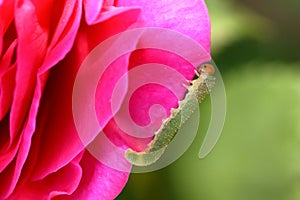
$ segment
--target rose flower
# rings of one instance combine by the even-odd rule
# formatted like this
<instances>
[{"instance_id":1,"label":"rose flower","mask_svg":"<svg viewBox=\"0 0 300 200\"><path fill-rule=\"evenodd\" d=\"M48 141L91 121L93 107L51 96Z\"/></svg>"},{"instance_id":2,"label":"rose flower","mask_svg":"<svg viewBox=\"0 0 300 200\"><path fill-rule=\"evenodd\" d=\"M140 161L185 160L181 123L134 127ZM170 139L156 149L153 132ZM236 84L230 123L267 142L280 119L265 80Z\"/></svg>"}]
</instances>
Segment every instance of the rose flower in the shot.
<instances>
[{"instance_id":1,"label":"rose flower","mask_svg":"<svg viewBox=\"0 0 300 200\"><path fill-rule=\"evenodd\" d=\"M83 61L94 48L102 42L114 35L135 27L154 27L165 28L177 31L190 37L199 43L209 54L210 42L210 25L205 3L201 0L187 0L157 1L135 0L98 1L92 0L47 0L43 1L33 0L0 0L0 199L113 199L120 193L128 180L129 172L120 171L102 163L91 155L86 149L79 137L73 117L72 108L72 92L77 73ZM181 67L180 58L149 50L138 50L115 61L102 76L95 97L97 114L107 137L119 146L141 150L145 147L145 142L138 143L132 136L125 136L114 121L109 102L114 86L122 75L139 64L154 62L160 62L172 67L191 80L194 69ZM141 124L147 124L148 120L143 110L149 109L149 105L159 100L168 108L175 107L178 100L174 98L169 98L170 94L160 87L144 86L134 95L131 104L131 113L133 118Z\"/></svg>"}]
</instances>

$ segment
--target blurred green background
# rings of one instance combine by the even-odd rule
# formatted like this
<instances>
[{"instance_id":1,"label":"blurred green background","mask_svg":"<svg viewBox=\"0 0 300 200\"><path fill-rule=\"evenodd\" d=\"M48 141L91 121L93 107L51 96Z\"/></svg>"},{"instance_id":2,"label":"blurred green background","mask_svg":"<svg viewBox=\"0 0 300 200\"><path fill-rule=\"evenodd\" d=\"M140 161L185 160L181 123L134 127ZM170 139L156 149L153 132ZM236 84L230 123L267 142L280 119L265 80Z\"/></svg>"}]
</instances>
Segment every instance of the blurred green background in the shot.
<instances>
[{"instance_id":1,"label":"blurred green background","mask_svg":"<svg viewBox=\"0 0 300 200\"><path fill-rule=\"evenodd\" d=\"M227 94L227 117L221 137L213 151L209 156L202 160L198 160L198 152L208 125L210 115L209 100L201 104L201 120L199 133L191 146L181 158L166 168L154 172L142 174L131 174L127 185L116 200L145 200L149 199L180 200L184 199L189 200L300 200L300 47L300 16L299 12L300 0L275 1L243 0L238 1L228 0L224 1L210 0L206 2L210 13L212 25L212 55L223 77Z\"/></svg>"}]
</instances>

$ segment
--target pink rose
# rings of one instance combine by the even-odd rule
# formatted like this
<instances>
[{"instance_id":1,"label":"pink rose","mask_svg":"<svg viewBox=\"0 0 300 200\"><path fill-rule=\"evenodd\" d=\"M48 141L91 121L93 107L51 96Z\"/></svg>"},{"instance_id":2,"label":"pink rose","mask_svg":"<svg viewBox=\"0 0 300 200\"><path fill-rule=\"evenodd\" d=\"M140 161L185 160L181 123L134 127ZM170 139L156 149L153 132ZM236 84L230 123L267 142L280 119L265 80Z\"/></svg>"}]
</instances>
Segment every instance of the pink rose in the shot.
<instances>
[{"instance_id":1,"label":"pink rose","mask_svg":"<svg viewBox=\"0 0 300 200\"><path fill-rule=\"evenodd\" d=\"M157 27L166 28L178 31L192 38L198 42L209 52L210 42L210 27L208 15L204 2L200 0L153 1L139 0L97 1L93 0L75 1L71 0L61 1L0 0L0 125L0 199L113 199L119 194L127 181L129 173L116 170L100 162L87 151L79 138L75 125L72 112L72 95L74 82L78 71L83 61L93 48L111 36L135 27ZM193 75L193 68L183 68L177 63L182 63L179 58L149 50L134 52L119 59L105 72L97 89L96 100L96 109L107 136L117 145L142 150L149 139L139 144L132 136L126 136L119 130L114 121L107 99L112 96L112 91L118 79L125 73L139 64L151 62L161 62L167 65L172 66L190 80ZM147 124L149 119L144 116L144 111L157 100L162 101L167 108L175 107L178 99L170 98L170 94L163 88L146 86L137 91L131 103L131 112L134 119L141 124Z\"/></svg>"}]
</instances>

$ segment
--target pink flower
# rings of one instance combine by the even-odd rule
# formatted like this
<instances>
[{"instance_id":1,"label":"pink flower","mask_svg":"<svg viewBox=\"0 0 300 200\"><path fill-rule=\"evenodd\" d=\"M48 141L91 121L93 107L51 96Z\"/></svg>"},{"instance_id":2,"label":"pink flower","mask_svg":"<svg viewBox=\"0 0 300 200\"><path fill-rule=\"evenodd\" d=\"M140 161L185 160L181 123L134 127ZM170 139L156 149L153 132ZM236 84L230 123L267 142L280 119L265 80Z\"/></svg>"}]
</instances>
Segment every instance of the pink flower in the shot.
<instances>
[{"instance_id":1,"label":"pink flower","mask_svg":"<svg viewBox=\"0 0 300 200\"><path fill-rule=\"evenodd\" d=\"M126 30L138 22L138 26L167 28L175 30L187 35L198 42L209 52L210 42L210 26L206 7L202 0L185 0L157 1L135 0L98 1L92 0L39 1L21 0L0 0L0 124L0 199L114 199L126 184L129 174L109 167L100 162L86 151L77 133L72 113L72 91L77 72L86 56L100 43L113 35ZM141 149L145 147L145 143L140 145L131 136L125 136L117 127L112 117L107 102L118 78L127 71L139 64L155 61L164 63L175 68L188 78L192 77L193 73L191 68L180 68L178 57L171 60L166 59L166 55L149 50L134 52L130 57L119 59L106 73L101 81L106 84L105 88L99 85L96 96L96 106L97 112L101 117L107 136L120 146L124 145L136 149ZM164 89L147 86L136 93L131 103L138 106L132 108L133 117L141 124L145 124L148 120L140 110L141 106L146 105L144 110L156 100L160 99L169 108L175 105L177 100L166 100L171 96ZM153 94L153 98L146 97Z\"/></svg>"}]
</instances>

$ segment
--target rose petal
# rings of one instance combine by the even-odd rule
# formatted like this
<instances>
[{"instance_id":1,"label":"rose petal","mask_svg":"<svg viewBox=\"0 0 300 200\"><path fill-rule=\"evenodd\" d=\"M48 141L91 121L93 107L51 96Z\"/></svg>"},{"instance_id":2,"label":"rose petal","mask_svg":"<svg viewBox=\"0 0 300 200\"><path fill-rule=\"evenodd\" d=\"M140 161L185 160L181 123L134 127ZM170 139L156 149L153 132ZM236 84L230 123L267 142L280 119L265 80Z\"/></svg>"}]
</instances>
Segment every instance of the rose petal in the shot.
<instances>
[{"instance_id":1,"label":"rose petal","mask_svg":"<svg viewBox=\"0 0 300 200\"><path fill-rule=\"evenodd\" d=\"M87 22L87 24L93 24L94 21L100 13L102 8L103 2L103 0L84 0L85 17Z\"/></svg>"},{"instance_id":2,"label":"rose petal","mask_svg":"<svg viewBox=\"0 0 300 200\"><path fill-rule=\"evenodd\" d=\"M45 9L41 9L36 11L34 5L28 1L24 1L23 5L20 2L16 11L16 25L19 37L18 56L18 64L17 77L19 81L16 84L15 95L11 113L11 130L12 138L17 134L18 126L19 128L28 108L29 102L32 97L35 81L34 74L36 74L38 69L41 64L46 52L46 45L48 34L48 32L41 28L37 21L37 17L35 13L39 14L45 18L40 17L38 21L46 25L48 20L49 22L50 15L45 14L45 17L39 13ZM70 50L78 28L81 14L81 5L80 0L76 6L76 2L72 4L73 1L66 1L67 5L62 14L61 23L59 23L57 30L54 34L52 45L44 63L41 69L46 70L55 64L66 55L66 53ZM57 41L57 37L62 37L65 36L60 43ZM28 52L36 52L33 54L28 55ZM29 25L28 21L33 22ZM38 8L44 8L42 5ZM71 20L67 20L69 16ZM26 28L22 26L26 24ZM55 45L57 45L55 49Z\"/></svg>"},{"instance_id":3,"label":"rose petal","mask_svg":"<svg viewBox=\"0 0 300 200\"><path fill-rule=\"evenodd\" d=\"M17 134L26 114L33 90L35 82L35 73L37 66L43 57L43 53L47 40L47 35L38 24L35 13L35 9L30 2L26 1L27 2L18 2L16 9L16 25L19 36L18 51L17 50L18 58L16 77L17 81L15 87L13 103L10 118L10 131L11 141L13 141ZM19 152L17 158L8 166L4 175L8 177L2 194L6 197L12 192L17 182L23 165L25 161L30 144L30 143L32 133L28 132L35 128L30 123L30 128L23 138L22 144L26 144L20 146ZM29 55L27 53L31 51L36 52ZM11 172L10 169L16 169ZM32 21L31 25L28 21ZM24 28L24 24L28 25ZM37 47L40 51L36 51Z\"/></svg>"},{"instance_id":4,"label":"rose petal","mask_svg":"<svg viewBox=\"0 0 300 200\"><path fill-rule=\"evenodd\" d=\"M45 177L49 174L57 170L71 161L82 149L82 145L76 133L72 117L72 110L70 100L72 89L72 81L74 78L74 71L76 71L76 66L71 64L64 66L64 62L60 63L52 71L47 81L47 85L45 89L42 102L40 104L39 116L47 116L48 118L42 129L37 130L35 134L41 135L40 142L40 147L36 165L37 169L34 170L33 180L39 180ZM39 174L42 173L42 177L34 174ZM51 171L48 171L50 167ZM55 166L53 170L53 166Z\"/></svg>"},{"instance_id":5,"label":"rose petal","mask_svg":"<svg viewBox=\"0 0 300 200\"><path fill-rule=\"evenodd\" d=\"M141 151L145 149L146 148L148 143L150 142L152 138L137 138L130 135L121 130L117 123L116 123L114 119L111 119L107 124L105 127L103 132L104 132L106 136L116 147L117 148L127 149L130 148L137 151ZM125 171L128 170L125 168L121 168Z\"/></svg>"},{"instance_id":6,"label":"rose petal","mask_svg":"<svg viewBox=\"0 0 300 200\"><path fill-rule=\"evenodd\" d=\"M11 44L11 45L5 54L0 62L0 122L6 114L12 102L14 84L15 80L16 66L10 67L10 64L12 60L12 57L17 43L16 41Z\"/></svg>"},{"instance_id":7,"label":"rose petal","mask_svg":"<svg viewBox=\"0 0 300 200\"><path fill-rule=\"evenodd\" d=\"M12 193L19 179L24 164L27 158L29 150L31 146L31 140L33 133L35 129L35 120L39 104L37 102L40 98L42 89L44 86L46 81L47 75L48 74L44 74L44 75L39 77L37 84L37 90L35 90L34 98L31 109L30 110L28 116L29 119L25 122L24 127L25 127L22 131L21 133L22 137L18 140L15 141L20 141L20 143L17 156L15 157L14 162L10 163L10 165L6 169L10 172L5 174L8 177L4 179L0 179L1 180L6 180L5 185L8 186L7 191L3 190L6 197ZM10 171L8 170L12 168L15 170Z\"/></svg>"},{"instance_id":8,"label":"rose petal","mask_svg":"<svg viewBox=\"0 0 300 200\"><path fill-rule=\"evenodd\" d=\"M1 160L0 165L0 180L1 178L1 174L2 172L9 164L13 160L15 155L16 155L20 141L18 140L14 140L16 141L12 144L10 144L9 139L9 117L7 114L0 122L0 148L0 156ZM0 181L1 183L1 179Z\"/></svg>"},{"instance_id":9,"label":"rose petal","mask_svg":"<svg viewBox=\"0 0 300 200\"><path fill-rule=\"evenodd\" d=\"M88 12L94 12L91 14L94 16L86 16L87 24L91 25L100 23L101 22L109 19L110 18L115 16L121 13L135 9L139 9L138 10L140 9L136 7L119 7L109 6L105 6L100 10L94 11L92 10ZM96 9L98 8L94 6L92 9ZM91 9L90 7L89 9Z\"/></svg>"},{"instance_id":10,"label":"rose petal","mask_svg":"<svg viewBox=\"0 0 300 200\"><path fill-rule=\"evenodd\" d=\"M209 54L210 50L210 22L207 9L203 0L176 0L160 1L138 0L117 0L115 4L118 6L140 6L143 11L144 20L149 27L158 27L167 28L178 31L189 36L199 42Z\"/></svg>"},{"instance_id":11,"label":"rose petal","mask_svg":"<svg viewBox=\"0 0 300 200\"><path fill-rule=\"evenodd\" d=\"M132 9L130 8L118 8L113 6L114 4L114 0L84 0L85 17L87 24L92 25L92 24L96 24L103 21L107 20L107 19L116 15L119 13L123 12L125 10Z\"/></svg>"},{"instance_id":12,"label":"rose petal","mask_svg":"<svg viewBox=\"0 0 300 200\"><path fill-rule=\"evenodd\" d=\"M0 156L1 160L0 165L0 172L6 167L8 163L12 160L16 153L19 142L19 140L17 140L12 142L10 141L9 126L9 119L8 115L9 114L5 115L8 110L12 100L14 83L16 70L16 65L14 65L1 77L0 75L0 93L1 91L0 98L0 132Z\"/></svg>"},{"instance_id":13,"label":"rose petal","mask_svg":"<svg viewBox=\"0 0 300 200\"><path fill-rule=\"evenodd\" d=\"M63 9L61 13L53 14L55 16L59 16L58 22L54 24L51 19L52 25L52 29L55 30L51 41L48 48L47 55L45 56L45 60L39 71L41 73L47 71L65 57L65 55L69 52L73 45L80 23L81 16L82 12L82 4L81 0L77 1L72 0L68 0L61 5ZM56 7L52 10L56 11ZM59 1L62 2L64 1Z\"/></svg>"},{"instance_id":14,"label":"rose petal","mask_svg":"<svg viewBox=\"0 0 300 200\"><path fill-rule=\"evenodd\" d=\"M8 195L9 197L10 192L12 189L11 182L13 181L13 177L12 176L14 172L15 161L16 161L15 159L1 172L0 177L0 182L1 186L0 195L0 199L7 199Z\"/></svg>"},{"instance_id":15,"label":"rose petal","mask_svg":"<svg viewBox=\"0 0 300 200\"><path fill-rule=\"evenodd\" d=\"M12 140L16 137L23 123L31 101L34 90L36 79L37 70L43 59L45 54L48 34L40 25L37 18L36 14L36 10L33 4L27 0L24 0L24 2L19 1L16 7L15 14L15 19L18 36L17 63L16 82L14 94L13 102L11 110L10 123L10 132Z\"/></svg>"},{"instance_id":16,"label":"rose petal","mask_svg":"<svg viewBox=\"0 0 300 200\"><path fill-rule=\"evenodd\" d=\"M15 192L10 198L17 199L51 199L62 194L72 194L78 186L82 176L82 170L80 164L79 166L79 162L81 155L77 158L76 158L64 167L52 174L39 181L22 183L24 184L21 187L17 188Z\"/></svg>"},{"instance_id":17,"label":"rose petal","mask_svg":"<svg viewBox=\"0 0 300 200\"><path fill-rule=\"evenodd\" d=\"M10 179L5 183L11 187L9 187L6 195L10 194L15 186L20 176L21 171L24 164L28 155L29 150L31 146L31 138L33 133L35 129L35 124L37 112L42 93L48 74L49 73L41 73L38 75L38 79L36 83L34 82L34 74L37 72L38 64L31 63L35 57L29 59L25 56L27 52L23 52L27 47L22 48L22 45L18 48L19 56L23 56L23 60L18 58L18 64L24 67L30 65L33 74L27 74L26 70L21 67L18 72L24 74L21 74L25 77L21 77L28 83L27 91L29 95L25 93L23 94L27 100L18 104L18 100L13 102L16 103L16 107L26 105L26 102L27 101L29 102L31 98L30 91L34 88L34 84L36 84L34 91L32 103L29 112L27 120L24 124L24 127L21 134L24 137L20 137L21 141L19 152L17 156L16 161L12 166L12 168L15 164L15 171L9 175ZM70 26L68 23L67 26L72 27L65 30L66 32L62 35L71 35L71 37L67 37L63 45L66 44L64 48L58 48L54 50L56 50L56 54L63 55L63 56L52 57L52 60L48 59L49 62L43 66L49 67L49 63L56 63L67 53L71 47L72 41L72 36L74 40L76 34L76 30L79 25L80 13L77 12L81 10L81 8L74 10L75 15L71 19L75 21L77 17L77 24L74 26ZM35 10L33 6L30 2L26 2L17 9L16 15L26 13L30 13L32 18L36 19L35 16ZM35 42L38 47L41 43L45 42L45 37L40 40L33 37L33 41ZM18 31L25 34L29 33L25 31L22 28L17 26ZM38 54L40 55L35 55L42 61L44 55ZM38 34L42 34L43 35L42 31L37 30ZM21 88L19 84L19 89L23 92L24 87ZM20 116L12 115L12 118L17 117L22 117ZM22 107L21 108L24 112L26 108ZM15 94L15 98L17 98L19 94ZM23 40L24 44L29 41ZM20 83L24 84L23 79ZM75 26L75 33L73 32ZM33 48L34 44L30 47ZM68 34L69 31L72 34ZM44 32L44 36L47 34ZM26 75L28 79L26 81L26 77Z\"/></svg>"},{"instance_id":18,"label":"rose petal","mask_svg":"<svg viewBox=\"0 0 300 200\"><path fill-rule=\"evenodd\" d=\"M120 192L124 187L128 179L129 173L121 172L108 167L102 164L87 152L84 155L82 160L79 164L82 166L83 174L81 181L78 188L72 195L68 196L64 196L56 199L65 199L63 200L72 199L83 199L87 200L102 199L114 199Z\"/></svg>"},{"instance_id":19,"label":"rose petal","mask_svg":"<svg viewBox=\"0 0 300 200\"><path fill-rule=\"evenodd\" d=\"M0 19L0 56L2 55L3 45L3 38L5 33L8 28L9 25L13 19L14 13L13 9L14 7L14 0L7 0L0 3L0 14L1 12Z\"/></svg>"},{"instance_id":20,"label":"rose petal","mask_svg":"<svg viewBox=\"0 0 300 200\"><path fill-rule=\"evenodd\" d=\"M106 21L90 27L82 23L74 45L73 49L64 60L57 65L52 71L45 90L43 101L41 105L40 115L47 115L48 119L45 125L41 139L40 153L38 157L39 161L34 171L33 178L35 180L39 180L51 173L57 170L71 161L78 153L82 151L83 147L82 143L78 136L75 126L72 113L72 95L74 82L77 71L86 55L97 45L105 39L110 36L125 30L134 23L139 15L139 12L135 9L130 11L125 12L113 17ZM108 121L111 114L107 113L102 119ZM107 99L104 93L102 98Z\"/></svg>"},{"instance_id":21,"label":"rose petal","mask_svg":"<svg viewBox=\"0 0 300 200\"><path fill-rule=\"evenodd\" d=\"M156 103L162 105L166 110L166 114L169 115L170 108L177 107L178 103L178 100L181 100L186 90L179 81L177 77L169 75L162 74L163 70L161 73L161 79L166 80L163 82L168 82L168 86L173 90L169 91L165 86L161 86L155 85L150 83L144 87L137 90L131 98L130 103L130 113L137 123L145 126L150 122L150 118L148 114L149 108ZM159 63L170 67L183 76L188 80L192 79L194 75L194 67L179 55L175 55L169 52L151 49L142 49L144 50L135 51L131 56L130 64L129 69L131 70L143 64L150 63ZM174 92L179 92L181 94L178 99L174 96ZM176 38L173 40L176 41Z\"/></svg>"}]
</instances>

